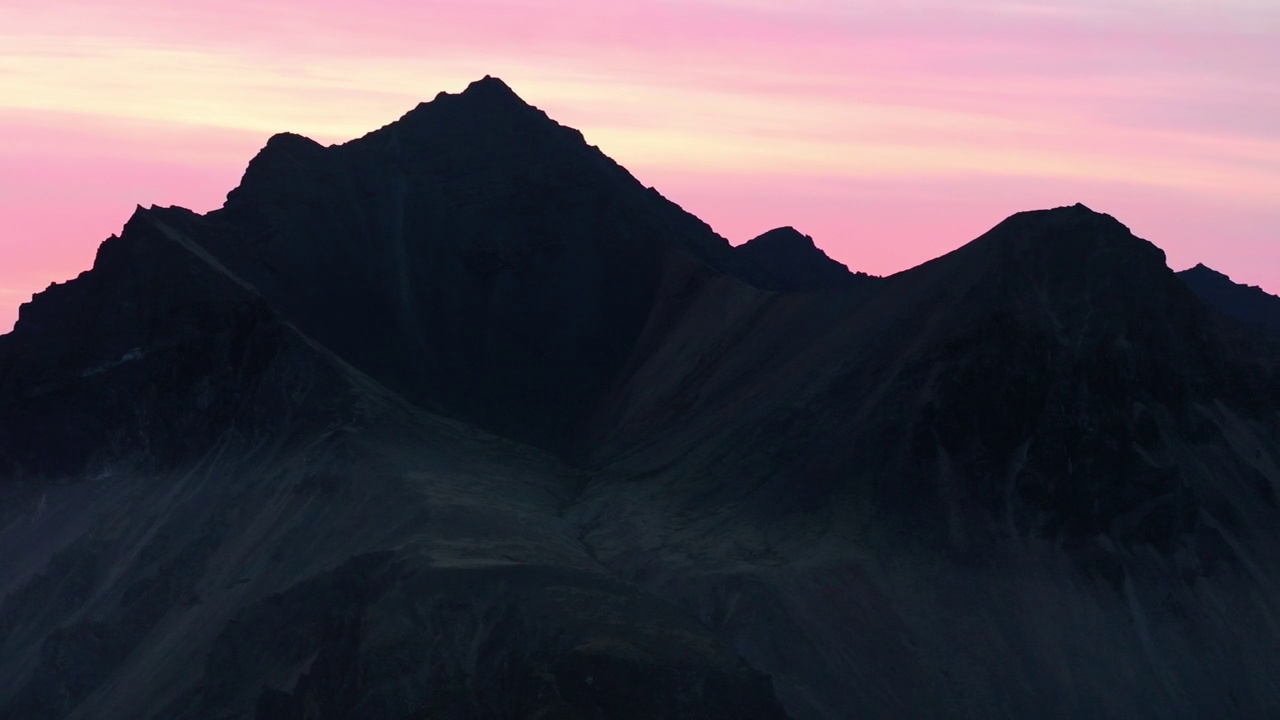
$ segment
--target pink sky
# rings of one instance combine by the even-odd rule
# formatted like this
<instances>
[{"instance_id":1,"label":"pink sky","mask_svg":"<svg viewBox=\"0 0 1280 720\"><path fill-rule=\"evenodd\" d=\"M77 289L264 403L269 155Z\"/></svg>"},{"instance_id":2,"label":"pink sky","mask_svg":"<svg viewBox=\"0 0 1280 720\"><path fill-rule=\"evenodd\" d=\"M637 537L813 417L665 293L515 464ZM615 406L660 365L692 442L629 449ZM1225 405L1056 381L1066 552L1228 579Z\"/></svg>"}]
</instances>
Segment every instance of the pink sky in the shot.
<instances>
[{"instance_id":1,"label":"pink sky","mask_svg":"<svg viewBox=\"0 0 1280 720\"><path fill-rule=\"evenodd\" d=\"M11 327L18 305L51 281L68 279L89 266L98 242L119 229L136 204L181 205L203 211L219 206L253 154L273 132L293 131L337 143L382 125L442 90L454 92L487 73L502 77L521 94L737 243L778 225L794 225L851 268L886 275L956 248L1015 211L1080 202L1110 213L1165 250L1176 270L1201 262L1280 294L1280 5L1272 0L1022 0L961 2L946 0L644 0L614 4L583 0L411 2L193 0L182 4L152 0L0 0L0 332Z\"/></svg>"}]
</instances>

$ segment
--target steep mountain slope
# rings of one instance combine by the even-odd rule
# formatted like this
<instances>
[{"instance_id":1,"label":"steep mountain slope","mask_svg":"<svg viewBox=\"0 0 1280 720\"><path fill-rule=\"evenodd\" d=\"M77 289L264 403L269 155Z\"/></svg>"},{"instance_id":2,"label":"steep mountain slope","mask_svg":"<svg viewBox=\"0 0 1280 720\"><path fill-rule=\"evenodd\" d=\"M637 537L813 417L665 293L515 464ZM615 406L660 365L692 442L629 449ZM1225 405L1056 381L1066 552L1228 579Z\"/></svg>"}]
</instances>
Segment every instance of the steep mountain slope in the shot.
<instances>
[{"instance_id":1,"label":"steep mountain slope","mask_svg":"<svg viewBox=\"0 0 1280 720\"><path fill-rule=\"evenodd\" d=\"M1056 706L1067 716L1201 716L1233 702L1251 712L1271 711L1279 700L1268 675L1280 667L1273 630L1256 635L1280 600L1271 568L1277 563L1276 496L1280 483L1280 389L1271 352L1220 326L1164 264L1162 253L1111 218L1078 206L1015 216L961 250L887 280L874 297L817 331L803 326L804 306L776 301L725 319L693 306L688 324L634 376L633 402L602 460L580 512L597 556L626 577L682 600L728 632L749 660L770 672L792 712L835 718L876 708L889 715L936 714L981 717L1002 706L1015 718ZM854 606L862 621L833 609Z\"/></svg>"},{"instance_id":2,"label":"steep mountain slope","mask_svg":"<svg viewBox=\"0 0 1280 720\"><path fill-rule=\"evenodd\" d=\"M7 467L0 486L0 545L6 558L0 579L0 718L335 717L783 717L766 678L751 670L697 622L662 599L616 581L594 561L560 511L581 485L578 475L541 453L415 409L307 338L265 305L260 295L164 220L174 212L138 211L120 236L105 243L92 270L25 305L16 331L0 341L0 431Z\"/></svg>"},{"instance_id":3,"label":"steep mountain slope","mask_svg":"<svg viewBox=\"0 0 1280 720\"><path fill-rule=\"evenodd\" d=\"M1235 283L1227 276L1200 264L1177 274L1205 303L1225 314L1249 325L1263 330L1280 338L1280 297L1272 295L1255 286L1248 286Z\"/></svg>"},{"instance_id":4,"label":"steep mountain slope","mask_svg":"<svg viewBox=\"0 0 1280 720\"><path fill-rule=\"evenodd\" d=\"M636 417L654 405L652 418L623 421L618 433L653 439L672 421L691 425L667 434L684 439L694 437L701 412L776 412L754 389L741 398L714 394L721 388L748 388L752 379L766 377L774 395L804 401L816 395L843 415L899 426L906 421L941 430L940 422L953 424L937 440L945 445L971 442L985 449L987 469L996 470L1029 435L1051 420L1051 434L1102 440L1120 427L1088 428L1068 423L1098 421L1105 410L1129 427L1132 404L1183 410L1188 403L1211 398L1266 415L1276 399L1274 360L1268 348L1215 323L1209 313L1164 265L1163 253L1108 216L1078 206L1015 216L964 248L918 268L888 278L872 298L849 307L802 298L774 298L744 293L742 301L724 302L730 291L720 286L683 305L692 328L720 325L721 333L703 333L701 342L717 353L703 353L700 382L691 387L669 364L671 355L702 352L678 327L670 333L675 352L656 351L631 381L647 390L627 411ZM700 315L699 302L728 304L739 310L732 322ZM663 377L676 379L674 397L657 390ZM839 317L840 322L798 322L825 312ZM893 416L879 404L898 406L918 416ZM843 433L843 426L824 417L816 426ZM663 407L688 406L680 418L662 414ZM716 431L736 431L739 424L708 423ZM1098 446L1073 450L1097 460ZM738 360L772 357L776 362L739 364ZM1105 441L1125 447L1127 435ZM874 448L897 459L899 449ZM724 348L728 336L741 347Z\"/></svg>"},{"instance_id":5,"label":"steep mountain slope","mask_svg":"<svg viewBox=\"0 0 1280 720\"><path fill-rule=\"evenodd\" d=\"M324 409L298 404L303 398L286 394L292 383L324 384L333 378L312 368L314 351L273 314L257 294L220 269L190 241L176 236L139 209L125 227L125 238L113 237L100 246L94 269L67 283L53 286L22 307L14 332L0 338L0 396L4 413L0 431L0 465L7 477L59 478L80 473L107 472L117 461L161 469L219 441L233 418L244 433L267 433L284 415L321 416ZM271 365L272 357L296 356L297 367L289 370Z\"/></svg>"},{"instance_id":6,"label":"steep mountain slope","mask_svg":"<svg viewBox=\"0 0 1280 720\"><path fill-rule=\"evenodd\" d=\"M206 217L190 215L174 222L250 283L311 337L412 401L569 455L594 401L630 356L661 271L672 254L686 254L711 265L729 267L732 249L707 226L645 187L571 130L522 102L502 81L486 77L457 95L442 94L390 125L344 145L327 148L295 135L275 136L249 165L240 186L230 193L225 208Z\"/></svg>"},{"instance_id":7,"label":"steep mountain slope","mask_svg":"<svg viewBox=\"0 0 1280 720\"><path fill-rule=\"evenodd\" d=\"M348 144L326 148L294 135L272 137L221 210L202 216L177 208L139 211L86 275L36 297L0 348L0 553L16 559L0 567L0 717L936 717L1264 717L1280 711L1280 586L1280 378L1275 347L1218 318L1165 265L1163 254L1112 218L1080 206L1017 214L962 249L900 275L827 287L831 266L786 230L737 250L490 78Z\"/></svg>"}]
</instances>

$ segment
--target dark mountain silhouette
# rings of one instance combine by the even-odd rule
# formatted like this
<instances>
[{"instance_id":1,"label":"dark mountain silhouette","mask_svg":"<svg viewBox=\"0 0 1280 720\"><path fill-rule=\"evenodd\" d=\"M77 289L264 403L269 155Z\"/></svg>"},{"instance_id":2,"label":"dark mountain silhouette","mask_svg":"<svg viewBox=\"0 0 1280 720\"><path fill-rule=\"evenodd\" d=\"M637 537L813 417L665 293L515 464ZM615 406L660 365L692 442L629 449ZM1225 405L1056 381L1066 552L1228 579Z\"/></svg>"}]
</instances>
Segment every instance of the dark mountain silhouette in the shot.
<instances>
[{"instance_id":1,"label":"dark mountain silhouette","mask_svg":"<svg viewBox=\"0 0 1280 720\"><path fill-rule=\"evenodd\" d=\"M781 291L802 291L845 290L855 287L870 287L876 279L863 273L852 273L842 264L830 258L814 244L812 238L788 226L772 230L734 248L738 261L737 274L760 288Z\"/></svg>"},{"instance_id":2,"label":"dark mountain silhouette","mask_svg":"<svg viewBox=\"0 0 1280 720\"><path fill-rule=\"evenodd\" d=\"M355 141L327 148L293 134L272 137L221 209L202 216L179 208L140 208L82 276L36 296L0 343L0 695L0 718L125 717L1041 717L1049 707L1063 717L1264 717L1280 710L1277 573L1280 562L1280 379L1275 344L1209 307L1166 265L1163 253L1109 216L1078 206L1017 214L953 253L883 280L852 274L789 228L736 248L490 77Z\"/></svg>"},{"instance_id":3,"label":"dark mountain silhouette","mask_svg":"<svg viewBox=\"0 0 1280 720\"><path fill-rule=\"evenodd\" d=\"M190 215L170 220L263 294L302 331L410 401L567 454L584 427L596 398L628 362L673 254L716 267L729 266L731 247L702 223L644 186L574 132L520 101L502 81L486 77L459 95L442 95L386 127L344 145L326 148L294 135L276 136L253 161L223 209L203 218Z\"/></svg>"},{"instance_id":4,"label":"dark mountain silhouette","mask_svg":"<svg viewBox=\"0 0 1280 720\"><path fill-rule=\"evenodd\" d=\"M1256 286L1249 286L1235 283L1227 276L1201 264L1177 274L1203 301L1221 312L1246 324L1280 337L1280 297L1268 293Z\"/></svg>"}]
</instances>

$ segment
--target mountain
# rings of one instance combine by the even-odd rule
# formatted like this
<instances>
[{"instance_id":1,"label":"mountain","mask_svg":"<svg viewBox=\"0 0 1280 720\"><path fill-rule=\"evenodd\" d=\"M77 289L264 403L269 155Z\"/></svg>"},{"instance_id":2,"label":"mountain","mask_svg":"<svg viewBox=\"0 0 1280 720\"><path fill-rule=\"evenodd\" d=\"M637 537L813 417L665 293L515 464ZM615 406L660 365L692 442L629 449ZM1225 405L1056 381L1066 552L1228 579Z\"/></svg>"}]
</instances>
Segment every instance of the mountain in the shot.
<instances>
[{"instance_id":1,"label":"mountain","mask_svg":"<svg viewBox=\"0 0 1280 720\"><path fill-rule=\"evenodd\" d=\"M1194 268L1177 273L1179 277L1206 303L1228 316L1280 337L1280 297L1269 294L1256 286L1250 286L1234 283L1228 276L1198 263Z\"/></svg>"},{"instance_id":2,"label":"mountain","mask_svg":"<svg viewBox=\"0 0 1280 720\"><path fill-rule=\"evenodd\" d=\"M804 291L843 290L856 287L869 287L876 280L867 274L850 272L846 266L830 258L815 245L811 237L802 234L789 226L772 230L735 248L735 255L739 261L737 273L758 287L778 291Z\"/></svg>"},{"instance_id":3,"label":"mountain","mask_svg":"<svg viewBox=\"0 0 1280 720\"><path fill-rule=\"evenodd\" d=\"M591 717L1042 717L1265 717L1279 710L1280 517L1280 362L1275 345L1206 305L1165 263L1164 253L1113 218L1079 205L1017 214L950 254L885 279L850 274L792 229L774 231L737 249L490 77L347 144L325 147L294 134L272 137L220 209L202 216L179 208L140 208L83 275L34 297L0 347L0 603L0 718Z\"/></svg>"},{"instance_id":4,"label":"mountain","mask_svg":"<svg viewBox=\"0 0 1280 720\"><path fill-rule=\"evenodd\" d=\"M671 571L719 546L733 608L713 617L755 667L767 668L796 716L987 716L998 706L1017 718L1064 705L1066 715L1197 717L1236 702L1242 714L1264 713L1275 701L1261 667L1276 668L1277 655L1251 634L1274 601L1274 578L1264 569L1276 562L1277 390L1274 354L1217 323L1164 264L1163 254L1112 219L1079 206L1016 215L957 252L887 279L874 297L810 334L790 307L766 316L744 312L749 331L720 322L695 325L674 340L686 355L720 359L666 397L662 381L685 371L667 360L637 375L635 392L654 399L631 419L607 477L664 477L648 487L628 484L625 499L601 497L589 542L632 580L686 595L683 604L705 608L721 590L688 590L694 582ZM691 348L707 324L725 331ZM667 538L649 541L649 528L666 523ZM636 559L636 545L661 548ZM641 507L661 508L628 523ZM730 533L729 511L744 518ZM717 508L710 518L692 508ZM739 340L722 351L725 335Z\"/></svg>"},{"instance_id":5,"label":"mountain","mask_svg":"<svg viewBox=\"0 0 1280 720\"><path fill-rule=\"evenodd\" d=\"M458 95L443 94L390 125L344 145L327 148L295 135L276 135L250 163L240 186L230 193L224 208L205 217L170 212L166 218L253 286L305 333L409 400L521 440L572 454L576 437L585 431L594 400L626 365L646 321L649 304L673 255L715 266L731 262L731 247L705 225L643 185L574 132L522 102L502 81L486 77Z\"/></svg>"}]
</instances>

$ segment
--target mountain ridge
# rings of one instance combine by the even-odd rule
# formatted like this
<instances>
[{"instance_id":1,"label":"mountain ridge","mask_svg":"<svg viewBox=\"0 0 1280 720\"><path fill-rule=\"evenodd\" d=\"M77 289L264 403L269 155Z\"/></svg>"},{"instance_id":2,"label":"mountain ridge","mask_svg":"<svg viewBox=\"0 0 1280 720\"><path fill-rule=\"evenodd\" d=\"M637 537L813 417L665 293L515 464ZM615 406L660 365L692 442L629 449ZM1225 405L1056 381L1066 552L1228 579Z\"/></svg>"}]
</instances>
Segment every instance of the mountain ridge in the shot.
<instances>
[{"instance_id":1,"label":"mountain ridge","mask_svg":"<svg viewBox=\"0 0 1280 720\"><path fill-rule=\"evenodd\" d=\"M1202 264L1197 265L1178 274L1199 297L1212 307L1232 318L1280 338L1280 297L1268 293L1259 287L1237 284L1229 277Z\"/></svg>"},{"instance_id":2,"label":"mountain ridge","mask_svg":"<svg viewBox=\"0 0 1280 720\"><path fill-rule=\"evenodd\" d=\"M741 261L737 273L752 284L765 289L781 291L836 291L870 287L875 279L864 273L852 273L846 266L832 259L814 243L811 237L804 235L789 225L769 231L735 248L735 256Z\"/></svg>"},{"instance_id":3,"label":"mountain ridge","mask_svg":"<svg viewBox=\"0 0 1280 720\"><path fill-rule=\"evenodd\" d=\"M1164 253L1113 218L1080 205L1015 214L957 251L884 279L850 274L795 230L776 232L784 261L744 264L740 251L491 77L348 143L326 147L297 135L274 135L218 211L141 207L81 277L37 295L0 349L0 551L17 560L0 567L0 717L177 717L420 716L669 717L1034 716L1050 706L1077 717L1264 715L1280 706L1274 683L1280 661L1268 619L1280 609L1280 389L1276 345L1223 318L1167 267Z\"/></svg>"}]
</instances>

